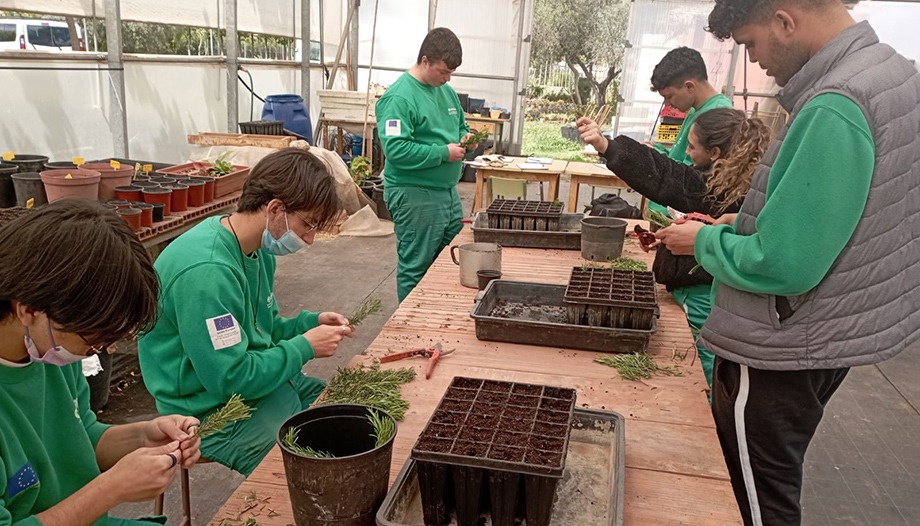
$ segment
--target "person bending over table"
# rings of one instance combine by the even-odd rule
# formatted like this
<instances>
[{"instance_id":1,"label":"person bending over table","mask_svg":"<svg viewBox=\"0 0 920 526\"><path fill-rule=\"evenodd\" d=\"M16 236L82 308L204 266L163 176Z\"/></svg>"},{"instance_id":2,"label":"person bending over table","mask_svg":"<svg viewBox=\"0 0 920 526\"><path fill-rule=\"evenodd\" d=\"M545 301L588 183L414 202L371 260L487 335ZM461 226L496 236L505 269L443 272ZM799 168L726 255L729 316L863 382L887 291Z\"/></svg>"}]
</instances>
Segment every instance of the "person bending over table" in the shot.
<instances>
[{"instance_id":1,"label":"person bending over table","mask_svg":"<svg viewBox=\"0 0 920 526\"><path fill-rule=\"evenodd\" d=\"M636 191L650 199L685 213L697 212L716 217L739 210L743 198L749 189L752 173L762 158L770 139L770 130L758 119L748 119L740 110L717 108L698 115L688 134L687 153L694 166L686 166L625 136L609 141L601 134L598 124L587 118L581 118L577 123L584 141L595 147L605 160L607 167ZM695 340L711 310L711 291L712 277L705 270L695 269L697 262L693 256L678 256L659 245L653 265L656 281L662 283L684 309ZM700 345L696 346L707 383L711 388L714 354Z\"/></svg>"},{"instance_id":2,"label":"person bending over table","mask_svg":"<svg viewBox=\"0 0 920 526\"><path fill-rule=\"evenodd\" d=\"M303 375L302 368L310 359L333 356L343 338L354 334L345 317L339 313L303 311L293 318L281 317L274 292L275 257L291 254L313 243L316 232L332 224L341 209L334 187L334 179L320 161L306 150L287 148L268 155L253 168L245 184L235 214L209 218L177 238L157 259L155 266L162 287L159 318L154 328L139 340L139 355L143 378L161 413L188 413L203 419L224 405L236 393L254 410L250 419L231 423L220 432L204 437L201 446L203 456L248 476L270 450L283 420L308 407L326 387L321 380Z\"/></svg>"},{"instance_id":3,"label":"person bending over table","mask_svg":"<svg viewBox=\"0 0 920 526\"><path fill-rule=\"evenodd\" d=\"M147 252L128 225L113 212L84 200L62 200L41 207L0 227L0 423L0 524L20 526L62 526L138 524L163 524L162 516L155 522L108 517L107 512L123 502L150 500L165 491L180 465L188 468L198 460L200 439L194 433L199 420L191 417L172 415L124 425L108 425L98 422L89 402L89 389L80 361L150 326L156 317L157 278Z\"/></svg>"}]
</instances>

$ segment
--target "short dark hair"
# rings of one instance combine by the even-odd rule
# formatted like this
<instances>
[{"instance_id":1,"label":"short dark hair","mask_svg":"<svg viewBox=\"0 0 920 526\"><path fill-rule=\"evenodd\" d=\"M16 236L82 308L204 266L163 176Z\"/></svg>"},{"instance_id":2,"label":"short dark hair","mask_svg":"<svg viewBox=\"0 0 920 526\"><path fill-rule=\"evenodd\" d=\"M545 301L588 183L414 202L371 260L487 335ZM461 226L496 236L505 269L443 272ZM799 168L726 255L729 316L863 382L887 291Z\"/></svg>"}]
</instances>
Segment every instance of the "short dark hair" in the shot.
<instances>
[{"instance_id":1,"label":"short dark hair","mask_svg":"<svg viewBox=\"0 0 920 526\"><path fill-rule=\"evenodd\" d=\"M668 87L677 87L688 80L697 80L708 81L708 75L705 63L700 53L690 47L679 47L668 52L660 62L655 66L651 79L652 91L660 91Z\"/></svg>"},{"instance_id":2,"label":"short dark hair","mask_svg":"<svg viewBox=\"0 0 920 526\"><path fill-rule=\"evenodd\" d=\"M148 253L126 222L115 213L92 201L76 199L66 199L43 206L0 227L0 320L6 320L13 312L13 300L45 314L62 331L83 336L92 345L104 344L129 337L152 326L156 322L158 280Z\"/></svg>"},{"instance_id":3,"label":"short dark hair","mask_svg":"<svg viewBox=\"0 0 920 526\"><path fill-rule=\"evenodd\" d=\"M779 8L785 5L794 5L807 8L822 7L834 3L839 3L840 0L716 0L715 5L709 16L706 30L710 32L721 41L731 38L734 31L743 25L763 21Z\"/></svg>"},{"instance_id":4,"label":"short dark hair","mask_svg":"<svg viewBox=\"0 0 920 526\"><path fill-rule=\"evenodd\" d=\"M287 210L309 213L320 229L326 229L337 219L341 205L335 190L335 180L321 160L306 150L297 148L285 148L269 154L254 166L244 185L239 203L237 208L238 212L255 212L272 200L277 198L283 202Z\"/></svg>"},{"instance_id":5,"label":"short dark hair","mask_svg":"<svg viewBox=\"0 0 920 526\"><path fill-rule=\"evenodd\" d=\"M427 34L420 47L417 59L417 64L421 64L422 56L427 57L430 62L443 61L447 67L453 70L459 67L462 62L462 49L461 44L458 38L451 30L441 27L433 29Z\"/></svg>"}]
</instances>

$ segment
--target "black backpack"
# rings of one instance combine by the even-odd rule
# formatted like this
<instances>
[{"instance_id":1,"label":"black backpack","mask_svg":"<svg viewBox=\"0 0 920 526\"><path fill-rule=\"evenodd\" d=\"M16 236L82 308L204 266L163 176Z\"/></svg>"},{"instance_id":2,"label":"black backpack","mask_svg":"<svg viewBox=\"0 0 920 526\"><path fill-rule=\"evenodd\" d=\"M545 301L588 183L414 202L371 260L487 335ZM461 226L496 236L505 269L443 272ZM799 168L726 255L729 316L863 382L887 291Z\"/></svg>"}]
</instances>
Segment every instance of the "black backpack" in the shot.
<instances>
[{"instance_id":1,"label":"black backpack","mask_svg":"<svg viewBox=\"0 0 920 526\"><path fill-rule=\"evenodd\" d=\"M612 193L605 193L591 201L590 216L613 217L631 219L641 219L642 215L640 210L617 195Z\"/></svg>"}]
</instances>

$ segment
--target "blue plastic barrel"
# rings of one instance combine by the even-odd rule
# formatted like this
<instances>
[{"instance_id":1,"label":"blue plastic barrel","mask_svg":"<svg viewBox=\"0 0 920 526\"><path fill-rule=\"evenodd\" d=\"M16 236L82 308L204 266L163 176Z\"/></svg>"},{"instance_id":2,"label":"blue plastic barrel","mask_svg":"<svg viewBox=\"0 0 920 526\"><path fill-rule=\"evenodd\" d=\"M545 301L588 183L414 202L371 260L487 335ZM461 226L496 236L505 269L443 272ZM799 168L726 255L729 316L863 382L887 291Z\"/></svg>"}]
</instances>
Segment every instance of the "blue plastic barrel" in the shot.
<instances>
[{"instance_id":1,"label":"blue plastic barrel","mask_svg":"<svg viewBox=\"0 0 920 526\"><path fill-rule=\"evenodd\" d=\"M309 143L313 145L312 123L302 97L294 94L267 95L262 113L262 120L278 120L283 122L285 129L307 138Z\"/></svg>"},{"instance_id":2,"label":"blue plastic barrel","mask_svg":"<svg viewBox=\"0 0 920 526\"><path fill-rule=\"evenodd\" d=\"M352 137L352 156L356 157L362 155L363 138L356 135Z\"/></svg>"}]
</instances>

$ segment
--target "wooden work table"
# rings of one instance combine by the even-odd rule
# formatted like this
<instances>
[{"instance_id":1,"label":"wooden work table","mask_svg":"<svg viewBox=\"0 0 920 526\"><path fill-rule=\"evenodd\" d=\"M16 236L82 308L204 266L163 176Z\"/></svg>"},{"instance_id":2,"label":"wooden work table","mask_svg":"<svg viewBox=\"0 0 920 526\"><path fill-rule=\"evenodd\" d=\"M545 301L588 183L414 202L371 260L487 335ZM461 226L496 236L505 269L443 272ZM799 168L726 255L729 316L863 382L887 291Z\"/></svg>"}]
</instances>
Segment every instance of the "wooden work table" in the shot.
<instances>
[{"instance_id":1,"label":"wooden work table","mask_svg":"<svg viewBox=\"0 0 920 526\"><path fill-rule=\"evenodd\" d=\"M442 342L445 349L457 349L439 362L430 381L423 378L427 361L421 358L388 363L384 367L414 367L420 375L401 389L410 407L394 441L391 484L454 375L571 387L577 389L577 406L617 411L626 418L625 525L734 525L741 523L705 394L706 385L683 312L663 289L659 288L660 315L657 332L653 337L648 351L657 363L681 369L682 377L658 376L637 383L620 379L614 369L593 362L599 353L568 349L479 341L469 314L477 291L459 285L459 271L445 249L415 290L406 298L365 353L352 359L351 366L367 363L387 354ZM253 508L242 515L255 511L261 526L285 526L293 522L280 451L276 446L210 522L215 526L224 518L238 516L254 491L277 515ZM566 284L572 266L583 264L578 251L505 248L503 252L503 279ZM627 240L623 255L651 262L651 255L642 253L634 240ZM453 240L455 245L474 241L468 226ZM675 356L687 351L683 360Z\"/></svg>"},{"instance_id":2,"label":"wooden work table","mask_svg":"<svg viewBox=\"0 0 920 526\"><path fill-rule=\"evenodd\" d=\"M566 169L568 162L554 159L552 163L536 169L521 168L521 164L526 162L526 158L520 157L515 157L512 163L501 167L484 166L476 168L476 184L473 207L473 213L482 209L484 203L490 203L492 199L490 188L487 181L492 177L530 181L547 182L549 186L547 200L554 201L558 199L559 184L561 175ZM487 195L483 201L483 190Z\"/></svg>"}]
</instances>

